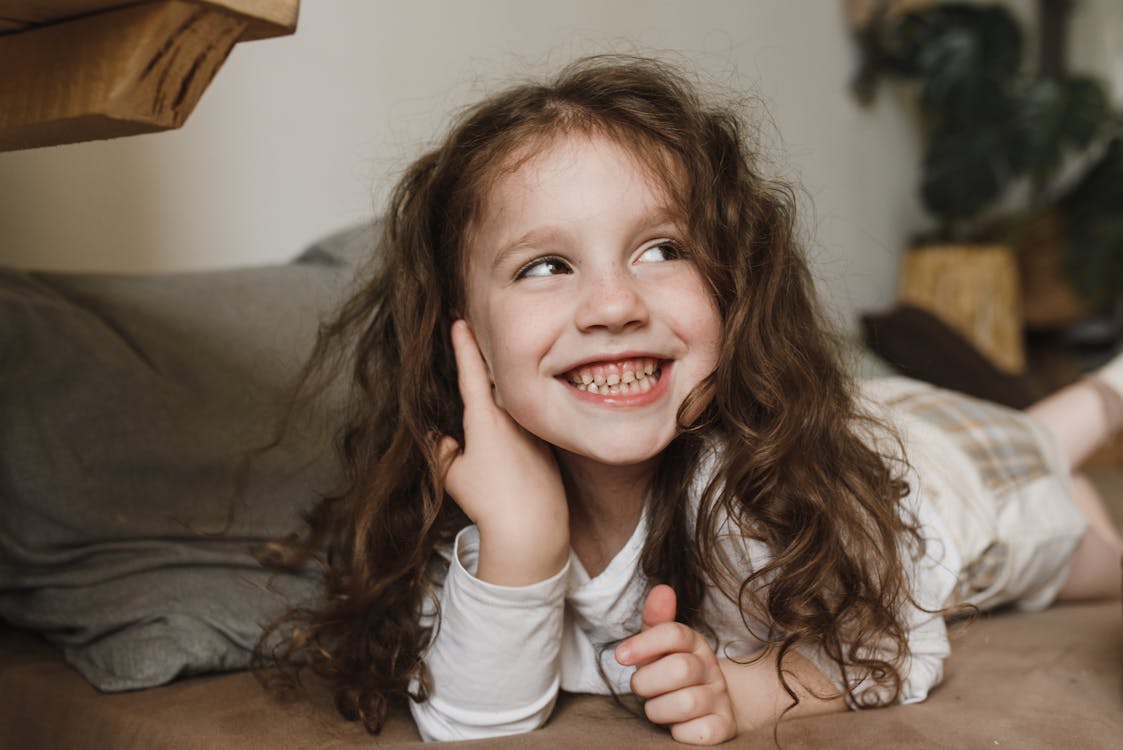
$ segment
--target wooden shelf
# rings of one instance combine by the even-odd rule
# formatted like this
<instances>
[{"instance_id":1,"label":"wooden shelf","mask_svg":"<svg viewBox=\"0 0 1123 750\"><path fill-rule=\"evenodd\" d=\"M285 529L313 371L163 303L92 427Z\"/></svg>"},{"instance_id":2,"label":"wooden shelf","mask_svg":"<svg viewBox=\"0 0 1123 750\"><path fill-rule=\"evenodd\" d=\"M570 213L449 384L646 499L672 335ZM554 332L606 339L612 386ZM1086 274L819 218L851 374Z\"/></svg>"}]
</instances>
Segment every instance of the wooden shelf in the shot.
<instances>
[{"instance_id":1,"label":"wooden shelf","mask_svg":"<svg viewBox=\"0 0 1123 750\"><path fill-rule=\"evenodd\" d=\"M178 128L184 123L231 50L239 42L291 34L295 31L300 0L0 0L0 119L0 151L47 146Z\"/></svg>"}]
</instances>

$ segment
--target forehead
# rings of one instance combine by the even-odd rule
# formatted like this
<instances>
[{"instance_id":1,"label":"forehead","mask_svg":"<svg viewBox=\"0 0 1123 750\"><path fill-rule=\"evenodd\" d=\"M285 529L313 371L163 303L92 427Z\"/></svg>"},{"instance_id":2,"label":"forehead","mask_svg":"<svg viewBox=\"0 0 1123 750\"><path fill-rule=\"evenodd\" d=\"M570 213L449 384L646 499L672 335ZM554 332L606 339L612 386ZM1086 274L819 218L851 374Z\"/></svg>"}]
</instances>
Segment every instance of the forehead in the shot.
<instances>
[{"instance_id":1,"label":"forehead","mask_svg":"<svg viewBox=\"0 0 1123 750\"><path fill-rule=\"evenodd\" d=\"M482 194L468 237L470 247L485 239L487 245L502 239L498 236L529 229L530 225L585 218L592 220L609 211L677 217L680 213L677 197L669 187L671 177L678 174L666 152L654 149L639 151L611 137L600 134L575 133L556 136L519 148L504 159Z\"/></svg>"}]
</instances>

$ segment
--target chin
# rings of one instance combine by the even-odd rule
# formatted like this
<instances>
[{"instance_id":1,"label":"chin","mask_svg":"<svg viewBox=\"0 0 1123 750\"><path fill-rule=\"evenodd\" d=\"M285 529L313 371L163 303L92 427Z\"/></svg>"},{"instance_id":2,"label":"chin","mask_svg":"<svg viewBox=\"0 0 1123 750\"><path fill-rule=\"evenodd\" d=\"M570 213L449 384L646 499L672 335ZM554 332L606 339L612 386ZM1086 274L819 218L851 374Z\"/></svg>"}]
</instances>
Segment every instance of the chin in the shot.
<instances>
[{"instance_id":1,"label":"chin","mask_svg":"<svg viewBox=\"0 0 1123 750\"><path fill-rule=\"evenodd\" d=\"M628 445L618 450L608 451L593 449L588 446L576 446L566 451L603 465L625 467L647 463L658 457L670 442L670 440L647 446Z\"/></svg>"}]
</instances>

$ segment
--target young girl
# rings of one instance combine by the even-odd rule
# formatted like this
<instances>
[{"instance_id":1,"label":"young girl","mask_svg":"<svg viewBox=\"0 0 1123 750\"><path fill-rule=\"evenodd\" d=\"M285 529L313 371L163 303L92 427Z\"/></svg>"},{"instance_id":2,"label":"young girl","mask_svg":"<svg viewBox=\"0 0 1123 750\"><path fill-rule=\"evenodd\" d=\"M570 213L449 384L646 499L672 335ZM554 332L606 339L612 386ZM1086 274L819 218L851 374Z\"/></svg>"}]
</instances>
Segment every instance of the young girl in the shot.
<instances>
[{"instance_id":1,"label":"young girl","mask_svg":"<svg viewBox=\"0 0 1123 750\"><path fill-rule=\"evenodd\" d=\"M1056 598L1119 597L1121 543L1086 481L1069 481L1068 469L1122 425L1123 362L1022 414L899 379L853 389L818 312L807 268L795 238L791 191L758 174L737 117L702 101L678 74L651 60L593 58L571 66L549 84L513 87L466 112L441 146L413 164L394 192L376 271L325 331L311 366L324 368L332 345L350 346L354 385L351 414L341 444L349 479L343 491L319 503L305 538L280 545L291 565L318 554L326 567L327 597L318 610L298 612L289 651L335 683L341 711L376 733L393 703L407 701L424 739L474 738L534 730L549 719L558 691L635 693L648 717L685 743L714 744L782 717L922 700L939 679L948 644L942 613L956 605L1043 607Z\"/></svg>"}]
</instances>

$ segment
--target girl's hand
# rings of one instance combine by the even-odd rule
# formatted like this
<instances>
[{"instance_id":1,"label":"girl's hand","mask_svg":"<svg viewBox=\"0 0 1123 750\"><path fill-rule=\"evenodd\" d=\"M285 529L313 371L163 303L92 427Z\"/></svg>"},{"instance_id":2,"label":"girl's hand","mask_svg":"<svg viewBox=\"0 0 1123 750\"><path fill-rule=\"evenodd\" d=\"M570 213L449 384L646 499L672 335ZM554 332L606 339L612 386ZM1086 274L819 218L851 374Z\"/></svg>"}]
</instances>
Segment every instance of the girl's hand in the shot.
<instances>
[{"instance_id":1,"label":"girl's hand","mask_svg":"<svg viewBox=\"0 0 1123 750\"><path fill-rule=\"evenodd\" d=\"M638 667L631 679L632 693L646 700L644 707L646 715L652 722L670 726L672 735L677 741L692 744L718 744L734 737L738 730L725 679L713 650L697 631L675 621L676 600L673 588L661 584L652 589L644 603L642 632L622 642L616 649L616 659L621 665Z\"/></svg>"},{"instance_id":2,"label":"girl's hand","mask_svg":"<svg viewBox=\"0 0 1123 750\"><path fill-rule=\"evenodd\" d=\"M446 467L445 484L449 494L480 529L480 554L477 577L488 582L510 586L525 585L549 578L562 568L569 556L568 505L556 461L550 446L524 430L495 402L487 367L466 321L455 321L451 331L458 372L458 385L464 405L463 421L465 444L462 448L453 437L443 436L438 446L439 456Z\"/></svg>"}]
</instances>

